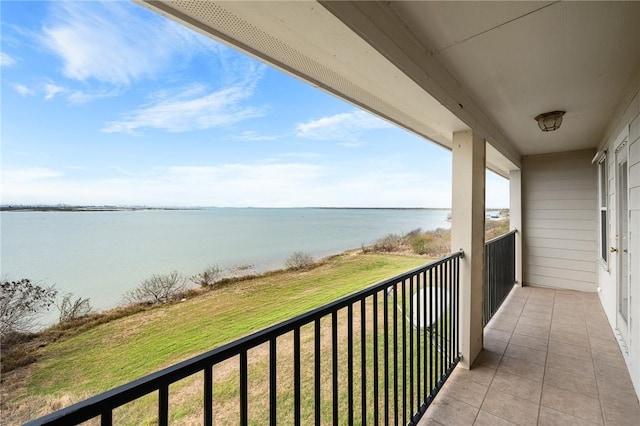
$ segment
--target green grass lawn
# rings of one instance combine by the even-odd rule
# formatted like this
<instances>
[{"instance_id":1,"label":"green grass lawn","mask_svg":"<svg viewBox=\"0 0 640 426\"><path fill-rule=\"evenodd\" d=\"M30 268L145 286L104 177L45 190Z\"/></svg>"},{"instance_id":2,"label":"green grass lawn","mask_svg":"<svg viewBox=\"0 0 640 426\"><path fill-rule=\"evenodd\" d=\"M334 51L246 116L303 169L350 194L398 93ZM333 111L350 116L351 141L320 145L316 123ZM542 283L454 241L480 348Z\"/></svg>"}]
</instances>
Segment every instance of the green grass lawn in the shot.
<instances>
[{"instance_id":1,"label":"green grass lawn","mask_svg":"<svg viewBox=\"0 0 640 426\"><path fill-rule=\"evenodd\" d=\"M345 254L328 260L319 267L303 272L286 271L240 282L204 294L186 301L145 311L98 326L72 337L59 340L40 349L40 358L19 388L11 393L5 401L9 408L8 412L19 411L21 406L38 407L30 416L35 417L91 395L107 390L196 355L253 332L325 304L339 298L426 263L427 259L407 256Z\"/></svg>"}]
</instances>

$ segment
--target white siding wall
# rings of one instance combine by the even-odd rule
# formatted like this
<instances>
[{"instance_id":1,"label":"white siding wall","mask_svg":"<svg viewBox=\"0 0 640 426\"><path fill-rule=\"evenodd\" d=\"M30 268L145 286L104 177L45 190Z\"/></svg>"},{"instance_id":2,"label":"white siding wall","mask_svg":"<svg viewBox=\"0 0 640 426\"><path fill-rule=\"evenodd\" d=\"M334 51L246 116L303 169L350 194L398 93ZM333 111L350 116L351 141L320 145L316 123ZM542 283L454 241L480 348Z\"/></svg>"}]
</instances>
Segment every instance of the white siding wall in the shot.
<instances>
[{"instance_id":1,"label":"white siding wall","mask_svg":"<svg viewBox=\"0 0 640 426\"><path fill-rule=\"evenodd\" d=\"M607 151L608 155L609 173L609 246L616 246L616 220L617 216L616 205L617 200L615 176L615 149L623 136L628 134L628 168L629 195L628 202L630 211L629 222L629 253L630 293L631 299L629 333L629 351L626 358L636 392L640 397L640 92L636 91L635 96L624 111L620 115L616 125L611 130L607 139L599 146L599 150ZM598 267L597 274L598 284L601 289L600 296L604 309L613 328L616 329L616 294L617 286L616 277L617 267L615 257L610 256L608 268Z\"/></svg>"},{"instance_id":2,"label":"white siding wall","mask_svg":"<svg viewBox=\"0 0 640 426\"><path fill-rule=\"evenodd\" d=\"M638 96L638 113L630 127L629 170L629 179L630 195L629 199L630 213L630 221L629 225L630 235L630 247L629 255L631 298L631 316L632 322L630 331L631 335L630 362L631 374L637 394L640 395L640 96Z\"/></svg>"},{"instance_id":3,"label":"white siding wall","mask_svg":"<svg viewBox=\"0 0 640 426\"><path fill-rule=\"evenodd\" d=\"M522 162L523 186L523 227L526 231L523 242L524 266L524 275L523 280L526 285L561 288L592 292L596 291L597 230L598 226L596 213L597 203L596 195L597 170L591 163L595 151L588 150L552 155L525 157Z\"/></svg>"}]
</instances>

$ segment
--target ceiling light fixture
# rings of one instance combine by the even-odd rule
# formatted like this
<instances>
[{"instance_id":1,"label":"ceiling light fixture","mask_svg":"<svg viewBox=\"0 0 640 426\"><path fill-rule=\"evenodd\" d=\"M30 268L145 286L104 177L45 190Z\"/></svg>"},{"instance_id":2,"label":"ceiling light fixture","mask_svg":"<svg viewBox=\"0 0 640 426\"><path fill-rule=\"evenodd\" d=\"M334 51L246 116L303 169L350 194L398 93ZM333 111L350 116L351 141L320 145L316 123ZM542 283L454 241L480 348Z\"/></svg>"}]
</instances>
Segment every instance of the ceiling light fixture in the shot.
<instances>
[{"instance_id":1,"label":"ceiling light fixture","mask_svg":"<svg viewBox=\"0 0 640 426\"><path fill-rule=\"evenodd\" d=\"M543 113L535 117L535 119L538 123L538 125L543 132L555 131L559 128L562 123L563 117L566 111L555 111L551 112Z\"/></svg>"}]
</instances>

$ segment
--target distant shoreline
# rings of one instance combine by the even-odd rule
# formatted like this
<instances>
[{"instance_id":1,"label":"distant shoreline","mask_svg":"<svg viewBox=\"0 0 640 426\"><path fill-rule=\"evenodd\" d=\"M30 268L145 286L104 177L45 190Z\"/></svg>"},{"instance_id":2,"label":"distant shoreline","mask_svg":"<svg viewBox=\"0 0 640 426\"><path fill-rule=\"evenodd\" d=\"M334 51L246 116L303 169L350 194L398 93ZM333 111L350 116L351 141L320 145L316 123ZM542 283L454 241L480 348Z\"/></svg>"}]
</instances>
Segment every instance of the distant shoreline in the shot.
<instances>
[{"instance_id":1,"label":"distant shoreline","mask_svg":"<svg viewBox=\"0 0 640 426\"><path fill-rule=\"evenodd\" d=\"M0 211L15 212L106 212L129 211L173 211L196 210L223 209L227 208L240 209L308 209L331 210L450 210L450 208L444 207L200 207L196 206L192 207L160 207L138 206L86 206L64 205L4 205L0 207Z\"/></svg>"}]
</instances>

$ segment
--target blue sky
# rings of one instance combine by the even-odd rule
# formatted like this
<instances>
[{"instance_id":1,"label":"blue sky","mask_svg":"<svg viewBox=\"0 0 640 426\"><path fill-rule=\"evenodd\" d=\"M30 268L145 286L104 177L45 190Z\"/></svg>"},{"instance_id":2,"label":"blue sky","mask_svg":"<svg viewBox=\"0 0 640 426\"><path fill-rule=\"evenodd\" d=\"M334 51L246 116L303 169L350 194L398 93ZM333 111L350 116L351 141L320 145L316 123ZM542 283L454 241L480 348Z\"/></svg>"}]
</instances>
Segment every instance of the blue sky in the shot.
<instances>
[{"instance_id":1,"label":"blue sky","mask_svg":"<svg viewBox=\"0 0 640 426\"><path fill-rule=\"evenodd\" d=\"M245 206L268 207L316 206L362 207L449 207L451 202L451 156L448 150L393 126L338 99L132 3L121 1L46 2L1 0L2 204L102 204L168 206ZM508 181L488 173L487 206L508 207Z\"/></svg>"}]
</instances>

